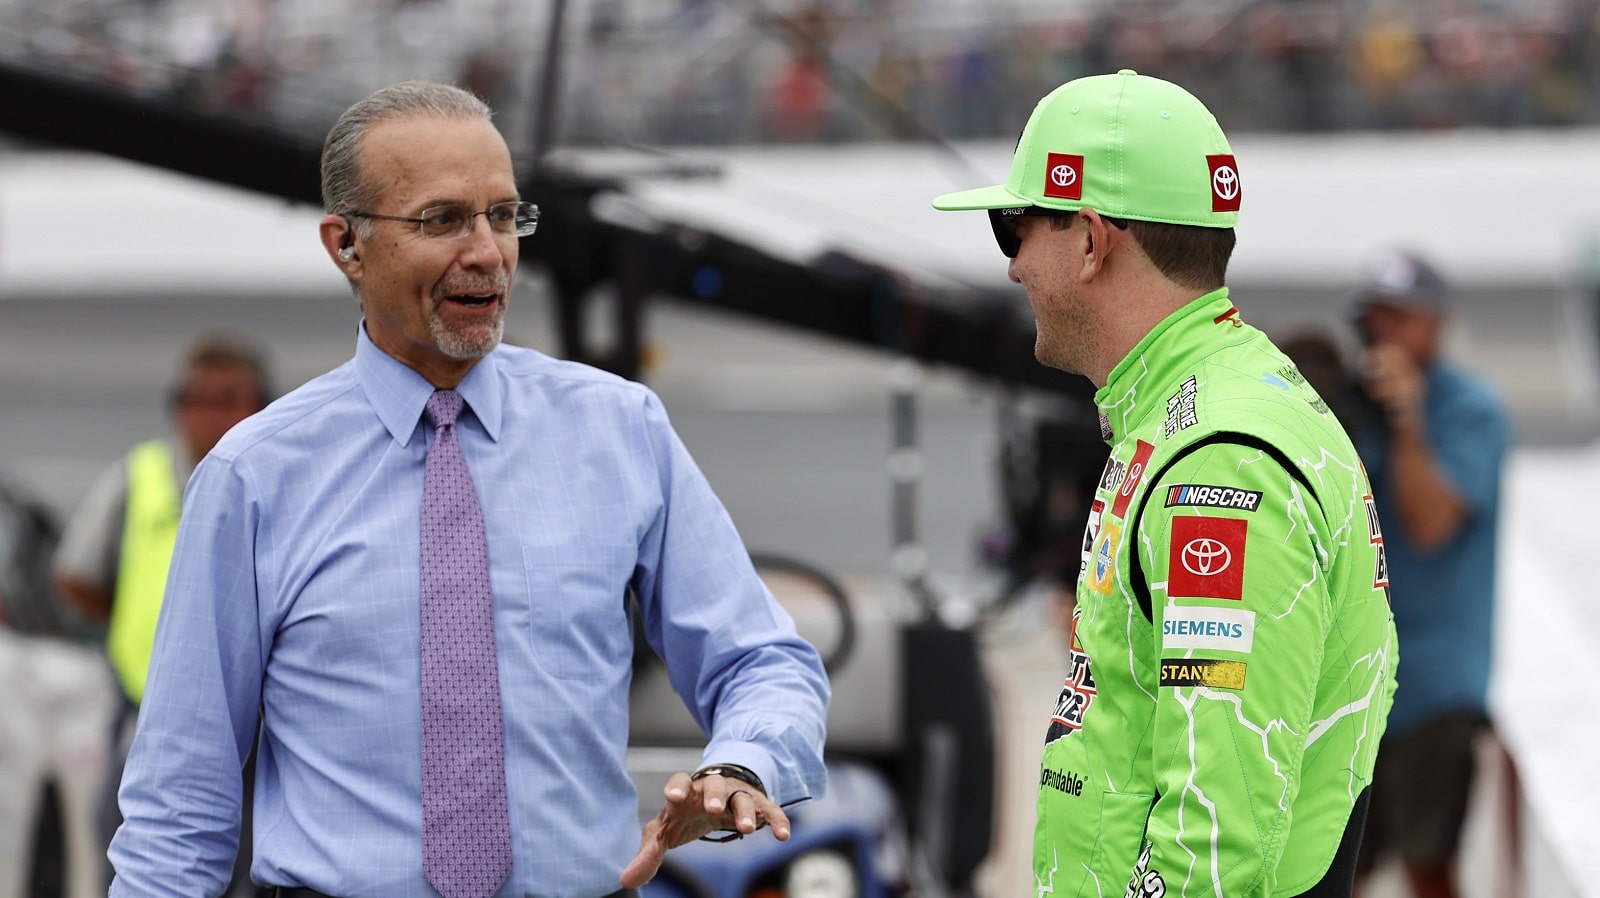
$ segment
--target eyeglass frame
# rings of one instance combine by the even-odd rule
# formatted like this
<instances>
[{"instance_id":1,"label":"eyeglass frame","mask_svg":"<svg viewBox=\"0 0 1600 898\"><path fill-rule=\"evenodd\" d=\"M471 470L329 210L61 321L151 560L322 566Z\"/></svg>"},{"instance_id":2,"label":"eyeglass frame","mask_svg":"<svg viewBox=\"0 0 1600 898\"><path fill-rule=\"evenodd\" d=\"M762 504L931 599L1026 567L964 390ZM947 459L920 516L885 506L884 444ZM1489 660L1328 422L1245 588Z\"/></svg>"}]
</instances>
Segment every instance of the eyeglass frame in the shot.
<instances>
[{"instance_id":1,"label":"eyeglass frame","mask_svg":"<svg viewBox=\"0 0 1600 898\"><path fill-rule=\"evenodd\" d=\"M486 209L469 212L462 227L458 232L442 235L427 234L426 225L429 219L427 213L444 209L471 209L470 205L465 203L445 203L423 209L420 217L397 216L361 211L353 211L342 213L345 218L361 218L411 223L416 225L423 239L436 240L457 239L471 233L475 227L473 219L481 215L485 217L494 233L524 237L530 236L536 232L540 216L540 210L537 204L527 201L504 201L489 205ZM512 220L514 227L509 231L499 231L488 217L493 210L507 205L515 207L520 214L514 216Z\"/></svg>"},{"instance_id":2,"label":"eyeglass frame","mask_svg":"<svg viewBox=\"0 0 1600 898\"><path fill-rule=\"evenodd\" d=\"M1014 259L1020 251L1021 240L1017 233L1018 220L1027 217L1052 218L1070 218L1078 215L1078 210L1066 210L1030 205L1031 206L999 208L987 210L991 228L1002 254L1009 259ZM1101 214L1101 218L1121 230L1128 229L1128 220Z\"/></svg>"}]
</instances>

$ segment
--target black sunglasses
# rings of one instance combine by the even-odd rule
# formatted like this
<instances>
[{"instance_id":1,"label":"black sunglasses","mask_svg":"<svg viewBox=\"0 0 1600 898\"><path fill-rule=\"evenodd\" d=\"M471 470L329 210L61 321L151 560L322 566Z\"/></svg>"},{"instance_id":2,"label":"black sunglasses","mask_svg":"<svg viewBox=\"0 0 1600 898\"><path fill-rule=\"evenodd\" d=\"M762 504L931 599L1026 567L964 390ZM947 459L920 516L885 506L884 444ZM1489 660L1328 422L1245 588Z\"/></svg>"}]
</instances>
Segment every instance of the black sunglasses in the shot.
<instances>
[{"instance_id":1,"label":"black sunglasses","mask_svg":"<svg viewBox=\"0 0 1600 898\"><path fill-rule=\"evenodd\" d=\"M988 210L991 227L1000 250L1008 258L1015 258L1020 250L1020 238L1017 232L1021 219L1027 217L1049 218L1056 217L1069 219L1078 213L1074 210L1059 210L1036 206L1025 206ZM1103 219L1120 229L1126 230L1128 226L1127 220L1101 215Z\"/></svg>"}]
</instances>

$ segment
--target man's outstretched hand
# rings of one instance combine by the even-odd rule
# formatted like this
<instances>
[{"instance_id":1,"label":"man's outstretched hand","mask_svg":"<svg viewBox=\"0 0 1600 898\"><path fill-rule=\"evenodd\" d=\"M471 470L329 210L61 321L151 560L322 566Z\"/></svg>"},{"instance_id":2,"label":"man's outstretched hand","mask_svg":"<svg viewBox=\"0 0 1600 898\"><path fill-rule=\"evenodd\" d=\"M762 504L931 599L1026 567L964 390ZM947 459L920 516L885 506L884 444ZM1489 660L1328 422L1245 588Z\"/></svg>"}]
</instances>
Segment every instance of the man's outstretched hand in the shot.
<instances>
[{"instance_id":1,"label":"man's outstretched hand","mask_svg":"<svg viewBox=\"0 0 1600 898\"><path fill-rule=\"evenodd\" d=\"M659 813L644 828L639 852L622 873L620 881L623 888L634 889L649 881L658 870L668 850L719 830L748 835L769 824L776 838L783 842L790 837L790 823L784 811L756 787L738 779L712 774L693 781L687 773L678 772L669 779L664 790L665 804Z\"/></svg>"}]
</instances>

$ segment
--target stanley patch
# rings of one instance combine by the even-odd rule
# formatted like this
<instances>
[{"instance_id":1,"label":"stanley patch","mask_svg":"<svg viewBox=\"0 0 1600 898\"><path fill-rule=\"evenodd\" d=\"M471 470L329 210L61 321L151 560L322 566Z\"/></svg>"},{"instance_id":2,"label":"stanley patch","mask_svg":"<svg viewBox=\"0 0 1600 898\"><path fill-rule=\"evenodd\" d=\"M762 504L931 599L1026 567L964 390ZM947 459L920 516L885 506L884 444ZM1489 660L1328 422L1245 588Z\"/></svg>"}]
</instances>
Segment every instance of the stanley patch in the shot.
<instances>
[{"instance_id":1,"label":"stanley patch","mask_svg":"<svg viewBox=\"0 0 1600 898\"><path fill-rule=\"evenodd\" d=\"M1247 665L1239 661L1199 659L1163 659L1160 664L1160 686L1193 687L1199 686L1235 690L1243 690Z\"/></svg>"}]
</instances>

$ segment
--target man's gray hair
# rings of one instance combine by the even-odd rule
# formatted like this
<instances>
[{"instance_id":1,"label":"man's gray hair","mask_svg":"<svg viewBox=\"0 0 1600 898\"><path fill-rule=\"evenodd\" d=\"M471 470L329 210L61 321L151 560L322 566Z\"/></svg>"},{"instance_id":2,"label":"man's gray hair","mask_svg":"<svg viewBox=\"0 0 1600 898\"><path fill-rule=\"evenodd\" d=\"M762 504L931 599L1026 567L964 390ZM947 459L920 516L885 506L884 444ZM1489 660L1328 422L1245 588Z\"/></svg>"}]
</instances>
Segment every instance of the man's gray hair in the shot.
<instances>
[{"instance_id":1,"label":"man's gray hair","mask_svg":"<svg viewBox=\"0 0 1600 898\"><path fill-rule=\"evenodd\" d=\"M419 81L407 81L380 89L347 109L331 127L325 139L321 160L321 189L325 212L341 215L373 206L378 199L373 188L363 182L360 164L360 144L370 128L381 121L401 116L428 116L490 120L493 112L484 101L470 92L452 85ZM363 218L356 226L368 237L371 223Z\"/></svg>"}]
</instances>

